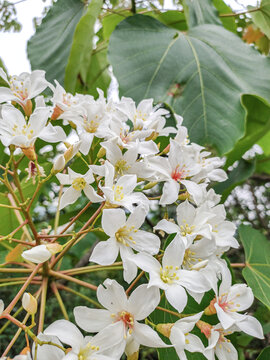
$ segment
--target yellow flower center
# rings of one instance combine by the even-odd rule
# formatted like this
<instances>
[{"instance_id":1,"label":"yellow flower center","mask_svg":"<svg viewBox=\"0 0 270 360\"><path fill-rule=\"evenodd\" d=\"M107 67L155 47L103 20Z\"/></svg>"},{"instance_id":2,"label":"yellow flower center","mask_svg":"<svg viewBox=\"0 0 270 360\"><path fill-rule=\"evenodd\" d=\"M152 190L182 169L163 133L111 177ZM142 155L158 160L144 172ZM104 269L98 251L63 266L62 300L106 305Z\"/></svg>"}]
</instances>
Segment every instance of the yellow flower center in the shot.
<instances>
[{"instance_id":1,"label":"yellow flower center","mask_svg":"<svg viewBox=\"0 0 270 360\"><path fill-rule=\"evenodd\" d=\"M130 167L129 165L125 165L128 163L123 159L119 160L118 160L115 165L115 169L116 173L121 174L119 175L123 175Z\"/></svg>"},{"instance_id":2,"label":"yellow flower center","mask_svg":"<svg viewBox=\"0 0 270 360\"><path fill-rule=\"evenodd\" d=\"M128 247L129 245L128 241L129 242L133 242L131 243L136 244L136 241L134 241L132 236L129 234L132 232L136 233L139 230L134 229L135 227L136 226L132 226L128 228L127 226L123 226L122 228L118 229L119 230L115 233L115 237L118 242Z\"/></svg>"},{"instance_id":3,"label":"yellow flower center","mask_svg":"<svg viewBox=\"0 0 270 360\"><path fill-rule=\"evenodd\" d=\"M122 192L123 188L123 186L116 185L118 186L114 187L116 186L113 186L114 194L114 200L117 201L122 201L124 197L124 193Z\"/></svg>"},{"instance_id":4,"label":"yellow flower center","mask_svg":"<svg viewBox=\"0 0 270 360\"><path fill-rule=\"evenodd\" d=\"M195 229L195 226L194 225L190 226L184 221L184 225L180 225L181 235L181 236L185 236L189 234L192 234L194 229Z\"/></svg>"},{"instance_id":5,"label":"yellow flower center","mask_svg":"<svg viewBox=\"0 0 270 360\"><path fill-rule=\"evenodd\" d=\"M84 178L75 178L77 179L73 180L72 185L75 190L80 191L84 189L86 185L86 182Z\"/></svg>"},{"instance_id":6,"label":"yellow flower center","mask_svg":"<svg viewBox=\"0 0 270 360\"><path fill-rule=\"evenodd\" d=\"M180 269L179 268L178 266L175 267L166 265L165 268L160 267L160 276L161 280L165 283L171 284L177 280L179 280L179 278L176 271Z\"/></svg>"},{"instance_id":7,"label":"yellow flower center","mask_svg":"<svg viewBox=\"0 0 270 360\"><path fill-rule=\"evenodd\" d=\"M90 352L94 351L95 352L99 350L99 347L97 346L91 345L90 341L85 347L80 349L80 351L78 355L78 360L87 360L89 358Z\"/></svg>"}]
</instances>

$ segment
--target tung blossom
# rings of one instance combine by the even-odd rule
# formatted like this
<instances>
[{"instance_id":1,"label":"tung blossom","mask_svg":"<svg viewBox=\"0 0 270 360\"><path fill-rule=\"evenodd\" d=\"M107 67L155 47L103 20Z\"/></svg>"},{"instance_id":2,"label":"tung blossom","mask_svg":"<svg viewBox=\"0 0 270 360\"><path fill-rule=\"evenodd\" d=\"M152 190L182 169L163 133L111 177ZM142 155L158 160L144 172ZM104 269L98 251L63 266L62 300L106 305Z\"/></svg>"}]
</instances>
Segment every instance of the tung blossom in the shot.
<instances>
[{"instance_id":1,"label":"tung blossom","mask_svg":"<svg viewBox=\"0 0 270 360\"><path fill-rule=\"evenodd\" d=\"M140 344L151 347L166 347L166 345L152 328L145 324L139 322L151 314L159 303L160 299L158 288L147 288L146 284L138 286L128 298L122 286L118 284L115 280L105 279L104 286L100 285L97 290L97 297L99 301L105 309L94 309L83 306L75 307L74 314L76 322L82 329L88 332L97 332L102 330L102 334L107 334L108 340L112 335L115 340L115 345L119 345L123 350L127 347L132 346L132 352L136 352L139 348ZM125 350L129 353L129 348Z\"/></svg>"},{"instance_id":2,"label":"tung blossom","mask_svg":"<svg viewBox=\"0 0 270 360\"><path fill-rule=\"evenodd\" d=\"M0 76L10 87L0 87L0 103L10 101L14 101L20 104L24 109L26 115L30 115L32 111L32 106L31 99L35 97L41 93L45 89L49 86L51 86L49 82L45 78L45 71L41 70L35 70L30 74L26 72L21 73L19 76L12 76L9 81L5 72L0 67Z\"/></svg>"},{"instance_id":3,"label":"tung blossom","mask_svg":"<svg viewBox=\"0 0 270 360\"><path fill-rule=\"evenodd\" d=\"M68 174L58 173L56 176L62 185L71 185L63 194L60 200L60 209L62 209L68 205L73 203L80 197L82 190L89 200L94 203L104 201L103 197L99 196L96 192L93 187L89 185L95 181L91 169L89 169L87 173L83 175L75 172L72 169L68 168Z\"/></svg>"},{"instance_id":4,"label":"tung blossom","mask_svg":"<svg viewBox=\"0 0 270 360\"><path fill-rule=\"evenodd\" d=\"M145 219L146 213L143 207L138 206L126 221L125 211L121 209L104 209L102 217L102 227L106 234L111 237L106 241L99 242L95 247L89 260L102 265L111 265L116 259L119 252L123 261L124 273L124 277L125 281L129 282L133 280L137 273L137 267L129 258L133 253L133 249L139 252L143 251L153 255L158 253L160 245L159 237L154 234L139 229L142 225Z\"/></svg>"},{"instance_id":5,"label":"tung blossom","mask_svg":"<svg viewBox=\"0 0 270 360\"><path fill-rule=\"evenodd\" d=\"M184 309L187 303L187 295L185 289L193 293L202 294L210 289L210 285L202 275L197 271L193 270L189 271L180 269L183 262L185 253L185 246L181 238L176 236L167 247L162 258L162 264L160 264L158 260L146 253L141 253L134 255L130 258L138 267L149 273L150 277L148 287L157 287L165 291L165 295L169 303L180 312Z\"/></svg>"},{"instance_id":6,"label":"tung blossom","mask_svg":"<svg viewBox=\"0 0 270 360\"><path fill-rule=\"evenodd\" d=\"M45 141L54 143L65 140L66 136L62 128L58 126L53 126L49 123L47 126L47 121L51 110L47 108L36 108L34 112L30 116L28 122L20 111L11 105L3 105L1 110L0 133L0 139L5 146L14 145L25 149L33 146L37 138L39 138Z\"/></svg>"},{"instance_id":7,"label":"tung blossom","mask_svg":"<svg viewBox=\"0 0 270 360\"><path fill-rule=\"evenodd\" d=\"M104 334L100 333L93 337L89 336L84 337L76 326L70 322L66 320L58 320L48 326L44 333L45 335L55 336L63 343L71 346L71 350L61 359L64 360L118 360L121 355L116 347L113 347L118 339L114 336L113 332L109 338ZM110 356L105 354L106 349Z\"/></svg>"}]
</instances>

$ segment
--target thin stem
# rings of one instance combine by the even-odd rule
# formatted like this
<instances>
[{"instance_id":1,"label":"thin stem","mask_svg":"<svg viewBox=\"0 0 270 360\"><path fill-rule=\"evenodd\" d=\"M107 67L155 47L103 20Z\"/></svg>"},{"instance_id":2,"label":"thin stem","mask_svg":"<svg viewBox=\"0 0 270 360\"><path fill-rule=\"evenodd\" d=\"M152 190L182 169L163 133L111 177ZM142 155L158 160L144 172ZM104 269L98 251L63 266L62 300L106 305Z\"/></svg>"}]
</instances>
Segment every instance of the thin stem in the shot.
<instances>
[{"instance_id":1,"label":"thin stem","mask_svg":"<svg viewBox=\"0 0 270 360\"><path fill-rule=\"evenodd\" d=\"M55 282L52 282L51 287L54 294L57 299L58 303L63 315L66 320L69 320L69 317L64 304L62 299Z\"/></svg>"},{"instance_id":2,"label":"thin stem","mask_svg":"<svg viewBox=\"0 0 270 360\"><path fill-rule=\"evenodd\" d=\"M127 290L126 291L127 296L129 293L139 280L144 276L145 272L143 271L142 271L131 284Z\"/></svg>"},{"instance_id":3,"label":"thin stem","mask_svg":"<svg viewBox=\"0 0 270 360\"><path fill-rule=\"evenodd\" d=\"M76 291L73 289L68 287L61 284L56 284L58 289L64 290L78 296L87 301L91 303L97 307L99 308L103 308L102 307L99 303L95 301L91 298L81 293Z\"/></svg>"},{"instance_id":4,"label":"thin stem","mask_svg":"<svg viewBox=\"0 0 270 360\"><path fill-rule=\"evenodd\" d=\"M9 314L17 303L32 280L36 274L40 269L42 266L42 264L38 264L34 269L31 274L18 293L9 305L4 311L3 313L5 314ZM27 269L23 269L21 270L25 270ZM2 270L1 268L0 270Z\"/></svg>"},{"instance_id":5,"label":"thin stem","mask_svg":"<svg viewBox=\"0 0 270 360\"><path fill-rule=\"evenodd\" d=\"M246 267L246 264L244 263L232 263L229 265L233 268L237 268L240 267L241 268Z\"/></svg>"},{"instance_id":6,"label":"thin stem","mask_svg":"<svg viewBox=\"0 0 270 360\"><path fill-rule=\"evenodd\" d=\"M43 330L45 314L46 301L48 284L48 277L44 277L42 283L41 304L40 302L40 305L39 314L38 333L42 332Z\"/></svg>"},{"instance_id":7,"label":"thin stem","mask_svg":"<svg viewBox=\"0 0 270 360\"><path fill-rule=\"evenodd\" d=\"M218 15L221 17L229 17L243 15L254 12L261 10L261 7L260 7L258 8L257 8L241 12L237 13L223 14Z\"/></svg>"},{"instance_id":8,"label":"thin stem","mask_svg":"<svg viewBox=\"0 0 270 360\"><path fill-rule=\"evenodd\" d=\"M97 287L96 286L78 279L72 277L52 270L50 270L49 273L50 275L64 279L68 281L69 281L73 282L90 289L96 291L97 289Z\"/></svg>"},{"instance_id":9,"label":"thin stem","mask_svg":"<svg viewBox=\"0 0 270 360\"><path fill-rule=\"evenodd\" d=\"M105 266L103 265L94 265L83 267L72 269L64 270L59 272L61 273L69 275L77 275L92 272L104 270L109 270L120 269L124 268L122 266L122 262L117 262L113 264Z\"/></svg>"},{"instance_id":10,"label":"thin stem","mask_svg":"<svg viewBox=\"0 0 270 360\"><path fill-rule=\"evenodd\" d=\"M63 185L61 185L60 188L59 194L59 198L58 202L57 209L55 216L54 227L54 234L57 234L58 227L59 223L60 215L60 201L63 191Z\"/></svg>"},{"instance_id":11,"label":"thin stem","mask_svg":"<svg viewBox=\"0 0 270 360\"><path fill-rule=\"evenodd\" d=\"M75 243L80 235L79 233L74 236L74 237L69 243L56 258L52 262L50 266L51 268L51 270L66 253ZM81 231L86 229L96 218L102 210L103 206L104 206L104 202L103 202L96 211L84 225L81 229ZM77 217L79 215L78 213Z\"/></svg>"},{"instance_id":12,"label":"thin stem","mask_svg":"<svg viewBox=\"0 0 270 360\"><path fill-rule=\"evenodd\" d=\"M189 314L182 314L172 311L168 309L163 308L163 307L158 306L155 308L164 312L166 312L170 314L178 317L181 318L186 317L191 315Z\"/></svg>"}]
</instances>

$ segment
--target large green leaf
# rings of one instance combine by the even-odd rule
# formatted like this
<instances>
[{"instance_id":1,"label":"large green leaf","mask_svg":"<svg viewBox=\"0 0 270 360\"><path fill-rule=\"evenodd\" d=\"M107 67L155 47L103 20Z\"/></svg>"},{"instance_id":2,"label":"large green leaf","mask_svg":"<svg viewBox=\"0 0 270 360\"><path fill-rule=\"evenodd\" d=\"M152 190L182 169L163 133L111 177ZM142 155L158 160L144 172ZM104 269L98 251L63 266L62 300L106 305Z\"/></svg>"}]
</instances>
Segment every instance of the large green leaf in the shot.
<instances>
[{"instance_id":1,"label":"large green leaf","mask_svg":"<svg viewBox=\"0 0 270 360\"><path fill-rule=\"evenodd\" d=\"M73 34L76 26L82 14L84 4L79 0L59 0L55 3L54 3L42 21L41 25L37 27L36 32L28 42L27 53L31 64L32 70L41 69L46 71L46 77L48 81L53 82L55 78L57 80L63 84L64 80L65 68L67 63L69 52L71 47Z\"/></svg>"},{"instance_id":2,"label":"large green leaf","mask_svg":"<svg viewBox=\"0 0 270 360\"><path fill-rule=\"evenodd\" d=\"M270 155L270 131L268 131L258 142L258 143L261 147L265 155Z\"/></svg>"},{"instance_id":3,"label":"large green leaf","mask_svg":"<svg viewBox=\"0 0 270 360\"><path fill-rule=\"evenodd\" d=\"M69 92L74 93L78 76L79 74L84 82L86 81L87 74L91 61L91 55L93 48L93 40L95 33L94 27L97 19L101 11L103 2L102 0L92 0L88 7L86 12L81 18L75 29L72 45L68 61L65 72L65 89Z\"/></svg>"},{"instance_id":4,"label":"large green leaf","mask_svg":"<svg viewBox=\"0 0 270 360\"><path fill-rule=\"evenodd\" d=\"M226 181L219 183L218 184L214 186L214 188L217 193L222 195L221 201L224 202L234 188L242 183L247 179L254 173L255 169L255 161L247 161L243 159L241 159L236 167L228 174L228 178Z\"/></svg>"},{"instance_id":5,"label":"large green leaf","mask_svg":"<svg viewBox=\"0 0 270 360\"><path fill-rule=\"evenodd\" d=\"M256 173L263 173L270 174L270 156L262 154L256 157L257 161L256 162Z\"/></svg>"},{"instance_id":6,"label":"large green leaf","mask_svg":"<svg viewBox=\"0 0 270 360\"><path fill-rule=\"evenodd\" d=\"M219 26L213 25L204 25L193 28L187 33L181 33L167 27L156 20L147 16L137 15L126 19L119 24L111 36L109 48L109 59L113 67L114 73L119 83L120 94L132 97L136 101L151 97L157 102L169 102L174 110L184 117L184 124L188 127L191 140L201 144L215 145L221 155L232 149L236 141L244 135L245 112L241 104L241 98L244 93L257 95L270 101L270 59L263 57L234 34ZM181 91L174 95L170 90L177 84Z\"/></svg>"},{"instance_id":7,"label":"large green leaf","mask_svg":"<svg viewBox=\"0 0 270 360\"><path fill-rule=\"evenodd\" d=\"M220 25L222 24L219 18L218 17L218 13L216 9L213 5L211 0L203 0L205 1L197 0L182 0L182 2L186 16L189 27L189 28L205 24L215 24Z\"/></svg>"},{"instance_id":8,"label":"large green leaf","mask_svg":"<svg viewBox=\"0 0 270 360\"><path fill-rule=\"evenodd\" d=\"M246 259L246 266L243 271L243 275L248 284L252 289L255 296L258 299L265 305L270 309L270 242L266 238L260 231L256 230L249 226L240 225L239 229L239 233L241 241L244 247Z\"/></svg>"},{"instance_id":9,"label":"large green leaf","mask_svg":"<svg viewBox=\"0 0 270 360\"><path fill-rule=\"evenodd\" d=\"M237 27L234 16L224 16L226 17L221 17L220 19L224 27L229 30L236 33L237 31ZM213 4L216 8L218 10L219 14L229 14L233 13L232 9L222 0L213 0Z\"/></svg>"},{"instance_id":10,"label":"large green leaf","mask_svg":"<svg viewBox=\"0 0 270 360\"><path fill-rule=\"evenodd\" d=\"M242 103L246 110L247 111L245 136L239 141L233 149L227 156L226 167L232 165L235 161L240 159L244 153L248 150L264 136L270 129L270 104L262 98L248 95L244 95L242 99ZM269 143L269 137L268 140Z\"/></svg>"},{"instance_id":11,"label":"large green leaf","mask_svg":"<svg viewBox=\"0 0 270 360\"><path fill-rule=\"evenodd\" d=\"M270 0L262 0L258 11L250 12L253 21L269 39L270 37ZM251 10L256 9L253 7L248 5L248 9Z\"/></svg>"},{"instance_id":12,"label":"large green leaf","mask_svg":"<svg viewBox=\"0 0 270 360\"><path fill-rule=\"evenodd\" d=\"M270 358L270 346L269 346L265 348L261 351L261 352L257 358L257 360L269 360Z\"/></svg>"}]
</instances>

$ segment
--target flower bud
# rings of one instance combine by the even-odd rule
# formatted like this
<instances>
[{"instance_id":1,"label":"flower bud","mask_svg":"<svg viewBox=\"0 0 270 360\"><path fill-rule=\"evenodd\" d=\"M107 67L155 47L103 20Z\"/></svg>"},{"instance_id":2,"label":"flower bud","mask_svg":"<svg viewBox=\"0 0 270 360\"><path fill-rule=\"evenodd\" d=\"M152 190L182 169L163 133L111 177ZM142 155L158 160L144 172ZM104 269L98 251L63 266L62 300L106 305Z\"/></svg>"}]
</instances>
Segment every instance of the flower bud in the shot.
<instances>
[{"instance_id":1,"label":"flower bud","mask_svg":"<svg viewBox=\"0 0 270 360\"><path fill-rule=\"evenodd\" d=\"M29 293L24 293L22 300L22 305L23 307L29 314L34 315L36 313L37 309L37 300Z\"/></svg>"},{"instance_id":2,"label":"flower bud","mask_svg":"<svg viewBox=\"0 0 270 360\"><path fill-rule=\"evenodd\" d=\"M178 198L178 200L185 201L187 199L189 199L189 194L187 191L185 192L184 193L179 195Z\"/></svg>"},{"instance_id":3,"label":"flower bud","mask_svg":"<svg viewBox=\"0 0 270 360\"><path fill-rule=\"evenodd\" d=\"M81 141L79 141L72 145L65 143L68 149L65 151L64 156L66 162L70 161L78 152L81 145Z\"/></svg>"},{"instance_id":4,"label":"flower bud","mask_svg":"<svg viewBox=\"0 0 270 360\"><path fill-rule=\"evenodd\" d=\"M144 186L143 190L147 190L152 188L158 183L156 182L149 182L148 184Z\"/></svg>"},{"instance_id":5,"label":"flower bud","mask_svg":"<svg viewBox=\"0 0 270 360\"><path fill-rule=\"evenodd\" d=\"M25 115L29 117L32 113L32 102L29 98L26 102L27 103L23 105L23 110L24 108Z\"/></svg>"},{"instance_id":6,"label":"flower bud","mask_svg":"<svg viewBox=\"0 0 270 360\"><path fill-rule=\"evenodd\" d=\"M0 299L0 317L3 312L4 310L4 303L2 299Z\"/></svg>"},{"instance_id":7,"label":"flower bud","mask_svg":"<svg viewBox=\"0 0 270 360\"><path fill-rule=\"evenodd\" d=\"M53 113L51 117L51 120L55 120L64 112L60 107L56 105L53 111Z\"/></svg>"},{"instance_id":8,"label":"flower bud","mask_svg":"<svg viewBox=\"0 0 270 360\"><path fill-rule=\"evenodd\" d=\"M97 154L97 158L103 158L101 157L105 156L106 152L106 149L102 147L101 147Z\"/></svg>"},{"instance_id":9,"label":"flower bud","mask_svg":"<svg viewBox=\"0 0 270 360\"><path fill-rule=\"evenodd\" d=\"M163 335L169 338L171 333L171 328L173 327L174 323L167 323L165 324L157 324L156 328L158 332L159 332Z\"/></svg>"},{"instance_id":10,"label":"flower bud","mask_svg":"<svg viewBox=\"0 0 270 360\"><path fill-rule=\"evenodd\" d=\"M199 320L196 324L196 325L206 337L206 338L210 338L211 334L211 332L212 326L209 324L203 321Z\"/></svg>"},{"instance_id":11,"label":"flower bud","mask_svg":"<svg viewBox=\"0 0 270 360\"><path fill-rule=\"evenodd\" d=\"M139 351L136 352L132 354L127 356L127 360L138 360L139 356Z\"/></svg>"},{"instance_id":12,"label":"flower bud","mask_svg":"<svg viewBox=\"0 0 270 360\"><path fill-rule=\"evenodd\" d=\"M63 170L65 166L65 160L64 155L59 155L55 161L54 162L52 171L53 173L57 173Z\"/></svg>"},{"instance_id":13,"label":"flower bud","mask_svg":"<svg viewBox=\"0 0 270 360\"><path fill-rule=\"evenodd\" d=\"M215 309L214 305L216 302L216 298L214 298L210 303L210 305L204 310L204 314L207 315L211 315L216 314L216 307Z\"/></svg>"}]
</instances>

